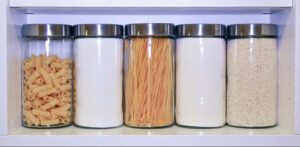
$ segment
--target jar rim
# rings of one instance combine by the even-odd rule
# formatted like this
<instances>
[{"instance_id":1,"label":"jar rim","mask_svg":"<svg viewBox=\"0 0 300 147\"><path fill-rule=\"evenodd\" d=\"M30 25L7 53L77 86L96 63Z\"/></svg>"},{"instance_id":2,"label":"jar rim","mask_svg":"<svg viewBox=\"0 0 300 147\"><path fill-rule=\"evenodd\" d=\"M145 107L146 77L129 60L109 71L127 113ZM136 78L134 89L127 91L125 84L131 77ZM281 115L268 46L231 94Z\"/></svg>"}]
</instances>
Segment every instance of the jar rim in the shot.
<instances>
[{"instance_id":1,"label":"jar rim","mask_svg":"<svg viewBox=\"0 0 300 147\"><path fill-rule=\"evenodd\" d=\"M245 37L277 37L277 30L278 32L277 25L275 24L234 24L228 26L227 29L228 38Z\"/></svg>"},{"instance_id":2,"label":"jar rim","mask_svg":"<svg viewBox=\"0 0 300 147\"><path fill-rule=\"evenodd\" d=\"M175 37L175 25L171 23L138 23L134 24L127 24L125 27L125 36L128 37L133 37L131 36L140 37L148 37L146 36L155 37Z\"/></svg>"},{"instance_id":3,"label":"jar rim","mask_svg":"<svg viewBox=\"0 0 300 147\"><path fill-rule=\"evenodd\" d=\"M98 37L113 38L122 38L123 36L123 25L115 24L79 24L74 26L74 34L75 38L94 38Z\"/></svg>"},{"instance_id":4,"label":"jar rim","mask_svg":"<svg viewBox=\"0 0 300 147\"><path fill-rule=\"evenodd\" d=\"M71 25L61 24L24 24L22 27L22 36L25 37L58 37L56 38L72 37L73 32L72 27Z\"/></svg>"},{"instance_id":5,"label":"jar rim","mask_svg":"<svg viewBox=\"0 0 300 147\"><path fill-rule=\"evenodd\" d=\"M179 37L208 37L215 38L213 37L220 38L225 38L226 36L226 29L225 25L221 24L181 24L176 26L176 36Z\"/></svg>"}]
</instances>

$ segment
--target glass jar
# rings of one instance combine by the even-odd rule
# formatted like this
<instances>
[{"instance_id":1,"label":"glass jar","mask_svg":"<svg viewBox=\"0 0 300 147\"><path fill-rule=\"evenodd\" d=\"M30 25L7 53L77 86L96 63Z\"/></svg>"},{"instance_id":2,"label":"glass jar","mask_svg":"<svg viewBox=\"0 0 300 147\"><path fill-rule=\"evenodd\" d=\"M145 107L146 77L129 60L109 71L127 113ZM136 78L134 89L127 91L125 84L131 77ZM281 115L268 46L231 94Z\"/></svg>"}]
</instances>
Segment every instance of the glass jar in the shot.
<instances>
[{"instance_id":1,"label":"glass jar","mask_svg":"<svg viewBox=\"0 0 300 147\"><path fill-rule=\"evenodd\" d=\"M228 36L229 40L228 42L227 65L228 83L227 94L227 123L230 125L240 127L267 127L276 125L276 115L277 111L276 107L277 103L277 38L276 40L277 32L277 26L272 24L237 24L228 26Z\"/></svg>"},{"instance_id":2,"label":"glass jar","mask_svg":"<svg viewBox=\"0 0 300 147\"><path fill-rule=\"evenodd\" d=\"M75 91L74 102L74 122L77 126L93 128L107 128L121 126L123 123L122 100L122 80L123 58L123 26L112 24L82 24L75 26L74 55L74 71L75 75L74 78L74 87Z\"/></svg>"},{"instance_id":3,"label":"glass jar","mask_svg":"<svg viewBox=\"0 0 300 147\"><path fill-rule=\"evenodd\" d=\"M225 102L226 86L225 82L226 54L225 26L218 24L185 24L176 26L177 33L176 46L176 124L189 127L219 127L225 125Z\"/></svg>"},{"instance_id":4,"label":"glass jar","mask_svg":"<svg viewBox=\"0 0 300 147\"><path fill-rule=\"evenodd\" d=\"M25 24L22 29L22 34L25 40L25 45L22 51L22 68L23 72L22 93L22 107L22 124L24 127L39 128L49 128L67 126L72 123L71 111L72 107L72 39L71 33L72 29L70 25L54 24Z\"/></svg>"},{"instance_id":5,"label":"glass jar","mask_svg":"<svg viewBox=\"0 0 300 147\"><path fill-rule=\"evenodd\" d=\"M174 68L174 38L175 36L174 31L175 29L173 24L167 24L151 23L149 24L132 24L126 25L125 54L124 59L125 65L124 69L125 73L125 123L127 126L143 128L162 127L173 125L174 121L174 81L175 77Z\"/></svg>"}]
</instances>

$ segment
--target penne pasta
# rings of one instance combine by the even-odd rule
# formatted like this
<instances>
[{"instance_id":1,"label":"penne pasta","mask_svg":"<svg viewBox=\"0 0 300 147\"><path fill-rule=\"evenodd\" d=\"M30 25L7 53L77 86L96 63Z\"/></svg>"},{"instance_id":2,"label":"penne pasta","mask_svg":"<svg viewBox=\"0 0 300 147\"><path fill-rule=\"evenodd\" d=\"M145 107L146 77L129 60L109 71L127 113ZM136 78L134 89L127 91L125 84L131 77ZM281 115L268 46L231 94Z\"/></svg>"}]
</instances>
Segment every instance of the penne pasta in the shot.
<instances>
[{"instance_id":1,"label":"penne pasta","mask_svg":"<svg viewBox=\"0 0 300 147\"><path fill-rule=\"evenodd\" d=\"M24 109L26 110L30 110L34 107L33 106L31 101L25 101L24 105Z\"/></svg>"},{"instance_id":2,"label":"penne pasta","mask_svg":"<svg viewBox=\"0 0 300 147\"><path fill-rule=\"evenodd\" d=\"M53 97L48 96L44 96L42 99L47 103L48 103L54 99Z\"/></svg>"},{"instance_id":3,"label":"penne pasta","mask_svg":"<svg viewBox=\"0 0 300 147\"><path fill-rule=\"evenodd\" d=\"M31 85L35 80L36 79L41 75L37 72L35 72L28 80L26 83L27 85Z\"/></svg>"},{"instance_id":4,"label":"penne pasta","mask_svg":"<svg viewBox=\"0 0 300 147\"><path fill-rule=\"evenodd\" d=\"M59 89L61 87L58 80L54 74L50 74L50 77L55 88Z\"/></svg>"},{"instance_id":5,"label":"penne pasta","mask_svg":"<svg viewBox=\"0 0 300 147\"><path fill-rule=\"evenodd\" d=\"M72 88L72 86L70 85L63 85L65 86L61 86L60 89L62 91L67 90L71 90Z\"/></svg>"},{"instance_id":6,"label":"penne pasta","mask_svg":"<svg viewBox=\"0 0 300 147\"><path fill-rule=\"evenodd\" d=\"M52 94L56 92L56 89L54 88L47 90L40 92L39 93L40 98L41 97L46 96Z\"/></svg>"},{"instance_id":7,"label":"penne pasta","mask_svg":"<svg viewBox=\"0 0 300 147\"><path fill-rule=\"evenodd\" d=\"M38 98L39 104L40 102L42 106L43 105L47 102L45 101L41 98L39 100Z\"/></svg>"},{"instance_id":8,"label":"penne pasta","mask_svg":"<svg viewBox=\"0 0 300 147\"><path fill-rule=\"evenodd\" d=\"M27 62L29 63L25 63L24 67L23 67L25 71L31 70L30 69L35 67L35 65L31 62Z\"/></svg>"},{"instance_id":9,"label":"penne pasta","mask_svg":"<svg viewBox=\"0 0 300 147\"><path fill-rule=\"evenodd\" d=\"M31 91L34 93L36 93L47 90L53 87L50 85L42 85L44 86L36 87Z\"/></svg>"},{"instance_id":10,"label":"penne pasta","mask_svg":"<svg viewBox=\"0 0 300 147\"><path fill-rule=\"evenodd\" d=\"M64 118L62 121L63 124L66 124L70 123L71 119L72 118L66 117L68 118Z\"/></svg>"},{"instance_id":11,"label":"penne pasta","mask_svg":"<svg viewBox=\"0 0 300 147\"><path fill-rule=\"evenodd\" d=\"M49 74L45 71L46 70L42 68L42 69L39 70L39 71L43 77L46 83L46 84L51 85L52 85L51 80Z\"/></svg>"},{"instance_id":12,"label":"penne pasta","mask_svg":"<svg viewBox=\"0 0 300 147\"><path fill-rule=\"evenodd\" d=\"M66 84L67 80L63 77L62 77L58 79L61 85L62 83L63 85Z\"/></svg>"},{"instance_id":13,"label":"penne pasta","mask_svg":"<svg viewBox=\"0 0 300 147\"><path fill-rule=\"evenodd\" d=\"M56 116L59 117L68 117L70 113L69 111L62 111L59 109L51 109L51 114Z\"/></svg>"},{"instance_id":14,"label":"penne pasta","mask_svg":"<svg viewBox=\"0 0 300 147\"><path fill-rule=\"evenodd\" d=\"M41 121L41 125L50 125L59 124L59 120L57 119L53 119L55 120L43 120Z\"/></svg>"},{"instance_id":15,"label":"penne pasta","mask_svg":"<svg viewBox=\"0 0 300 147\"><path fill-rule=\"evenodd\" d=\"M62 96L61 101L65 103L69 103L73 101L72 100L70 97L63 97Z\"/></svg>"},{"instance_id":16,"label":"penne pasta","mask_svg":"<svg viewBox=\"0 0 300 147\"><path fill-rule=\"evenodd\" d=\"M52 94L54 98L56 98L60 97L60 93L58 92L56 92Z\"/></svg>"},{"instance_id":17,"label":"penne pasta","mask_svg":"<svg viewBox=\"0 0 300 147\"><path fill-rule=\"evenodd\" d=\"M48 112L36 109L33 109L32 111L32 115L33 114L40 117L50 118L51 117L50 112Z\"/></svg>"},{"instance_id":18,"label":"penne pasta","mask_svg":"<svg viewBox=\"0 0 300 147\"><path fill-rule=\"evenodd\" d=\"M40 56L37 56L35 61L37 62L35 62L36 66L36 70L39 71L41 68L41 60Z\"/></svg>"},{"instance_id":19,"label":"penne pasta","mask_svg":"<svg viewBox=\"0 0 300 147\"><path fill-rule=\"evenodd\" d=\"M55 58L52 56L48 57L45 61L45 65L49 65Z\"/></svg>"},{"instance_id":20,"label":"penne pasta","mask_svg":"<svg viewBox=\"0 0 300 147\"><path fill-rule=\"evenodd\" d=\"M30 72L26 72L24 75L24 78L29 79L32 74ZM26 82L25 81L25 83L26 83Z\"/></svg>"},{"instance_id":21,"label":"penne pasta","mask_svg":"<svg viewBox=\"0 0 300 147\"><path fill-rule=\"evenodd\" d=\"M64 75L67 71L64 69L62 69L58 72L57 72L55 76L58 77L60 77Z\"/></svg>"},{"instance_id":22,"label":"penne pasta","mask_svg":"<svg viewBox=\"0 0 300 147\"><path fill-rule=\"evenodd\" d=\"M34 83L34 84L41 85L45 82L44 81L42 78L39 78L35 80Z\"/></svg>"},{"instance_id":23,"label":"penne pasta","mask_svg":"<svg viewBox=\"0 0 300 147\"><path fill-rule=\"evenodd\" d=\"M59 103L60 102L56 99L53 99L53 100L46 104L41 107L42 110L47 110L47 109L55 107L55 105Z\"/></svg>"},{"instance_id":24,"label":"penne pasta","mask_svg":"<svg viewBox=\"0 0 300 147\"><path fill-rule=\"evenodd\" d=\"M65 110L67 110L71 108L71 104L67 103L65 106L60 108L60 109Z\"/></svg>"},{"instance_id":25,"label":"penne pasta","mask_svg":"<svg viewBox=\"0 0 300 147\"><path fill-rule=\"evenodd\" d=\"M60 107L66 106L65 105L65 103L61 101L56 105Z\"/></svg>"},{"instance_id":26,"label":"penne pasta","mask_svg":"<svg viewBox=\"0 0 300 147\"><path fill-rule=\"evenodd\" d=\"M36 108L38 108L42 105L40 101L38 100L34 100L32 103L32 105Z\"/></svg>"},{"instance_id":27,"label":"penne pasta","mask_svg":"<svg viewBox=\"0 0 300 147\"><path fill-rule=\"evenodd\" d=\"M63 65L59 63L53 63L52 62L51 67L56 68L60 68L58 69L64 68L64 65Z\"/></svg>"},{"instance_id":28,"label":"penne pasta","mask_svg":"<svg viewBox=\"0 0 300 147\"><path fill-rule=\"evenodd\" d=\"M72 63L72 59L61 59L57 56L53 55L47 56L42 55L36 56L33 55L29 58L24 60L24 80L23 97L24 95L23 114L24 118L23 119L27 126L46 126L62 124L62 125L71 123L71 110L72 96L71 92L72 88L72 67L68 64Z\"/></svg>"},{"instance_id":29,"label":"penne pasta","mask_svg":"<svg viewBox=\"0 0 300 147\"><path fill-rule=\"evenodd\" d=\"M24 111L24 115L26 119L27 120L28 120L34 124L36 126L38 126L40 123L38 119L29 111L24 110L26 111Z\"/></svg>"},{"instance_id":30,"label":"penne pasta","mask_svg":"<svg viewBox=\"0 0 300 147\"><path fill-rule=\"evenodd\" d=\"M72 60L70 59L63 59L62 63L65 64L71 64L72 62Z\"/></svg>"}]
</instances>

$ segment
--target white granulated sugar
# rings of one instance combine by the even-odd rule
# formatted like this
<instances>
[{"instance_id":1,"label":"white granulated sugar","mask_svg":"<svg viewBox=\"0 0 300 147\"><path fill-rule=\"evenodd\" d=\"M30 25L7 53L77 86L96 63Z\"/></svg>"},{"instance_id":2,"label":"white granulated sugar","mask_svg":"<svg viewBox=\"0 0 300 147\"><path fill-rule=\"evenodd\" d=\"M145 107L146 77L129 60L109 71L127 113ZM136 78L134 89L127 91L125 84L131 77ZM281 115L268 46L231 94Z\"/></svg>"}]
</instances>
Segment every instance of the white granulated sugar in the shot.
<instances>
[{"instance_id":1,"label":"white granulated sugar","mask_svg":"<svg viewBox=\"0 0 300 147\"><path fill-rule=\"evenodd\" d=\"M277 47L275 38L248 38L244 39L235 39L228 41L228 48L227 67L228 79L227 102L227 122L229 125L246 127L261 127L272 126L276 124L277 85Z\"/></svg>"},{"instance_id":2,"label":"white granulated sugar","mask_svg":"<svg viewBox=\"0 0 300 147\"><path fill-rule=\"evenodd\" d=\"M217 127L225 125L225 100L226 90L225 85L226 51L226 41L222 38L181 38L176 40L176 86L176 122L180 125L198 127Z\"/></svg>"},{"instance_id":3,"label":"white granulated sugar","mask_svg":"<svg viewBox=\"0 0 300 147\"><path fill-rule=\"evenodd\" d=\"M75 78L76 82L75 89L76 87L76 102L75 106L76 111L74 120L77 126L103 128L120 126L123 122L122 105L122 82L123 40L116 38L80 38L75 40L74 44L75 60L75 66L76 74Z\"/></svg>"}]
</instances>

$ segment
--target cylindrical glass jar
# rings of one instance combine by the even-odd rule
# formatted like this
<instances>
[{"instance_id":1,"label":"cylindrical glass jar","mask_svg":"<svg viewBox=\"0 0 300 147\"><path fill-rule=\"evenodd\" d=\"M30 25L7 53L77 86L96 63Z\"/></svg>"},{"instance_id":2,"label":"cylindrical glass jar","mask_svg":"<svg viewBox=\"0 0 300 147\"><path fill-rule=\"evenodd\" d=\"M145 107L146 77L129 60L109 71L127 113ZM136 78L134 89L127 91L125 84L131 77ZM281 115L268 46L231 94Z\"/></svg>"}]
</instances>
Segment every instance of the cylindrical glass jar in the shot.
<instances>
[{"instance_id":1,"label":"cylindrical glass jar","mask_svg":"<svg viewBox=\"0 0 300 147\"><path fill-rule=\"evenodd\" d=\"M272 24L238 24L228 26L228 36L229 40L228 42L227 65L228 83L227 94L227 122L229 125L241 127L267 127L276 125L276 116L277 112L276 108L277 102L277 38L276 40L277 32L277 26Z\"/></svg>"},{"instance_id":2,"label":"cylindrical glass jar","mask_svg":"<svg viewBox=\"0 0 300 147\"><path fill-rule=\"evenodd\" d=\"M37 128L49 128L67 126L72 123L71 108L72 110L72 38L71 33L72 29L70 25L54 24L25 24L22 29L22 34L25 40L24 48L22 51L22 68L23 72L22 93L22 111L22 125L26 127Z\"/></svg>"},{"instance_id":3,"label":"cylindrical glass jar","mask_svg":"<svg viewBox=\"0 0 300 147\"><path fill-rule=\"evenodd\" d=\"M174 121L174 81L175 77L174 68L174 39L175 35L174 33L175 29L173 24L167 24L151 23L149 24L132 24L126 25L125 54L124 58L125 66L125 123L127 126L143 128L162 127L173 125Z\"/></svg>"},{"instance_id":4,"label":"cylindrical glass jar","mask_svg":"<svg viewBox=\"0 0 300 147\"><path fill-rule=\"evenodd\" d=\"M74 88L76 93L74 97L74 122L77 126L93 128L104 128L117 127L123 125L122 100L122 80L123 58L123 26L112 24L83 24L75 26L74 55L74 74L75 72Z\"/></svg>"},{"instance_id":5,"label":"cylindrical glass jar","mask_svg":"<svg viewBox=\"0 0 300 147\"><path fill-rule=\"evenodd\" d=\"M224 25L216 24L185 24L176 26L177 33L176 46L176 124L189 127L219 127L225 125L225 96L226 90L225 85L226 51L225 30L226 29Z\"/></svg>"}]
</instances>

